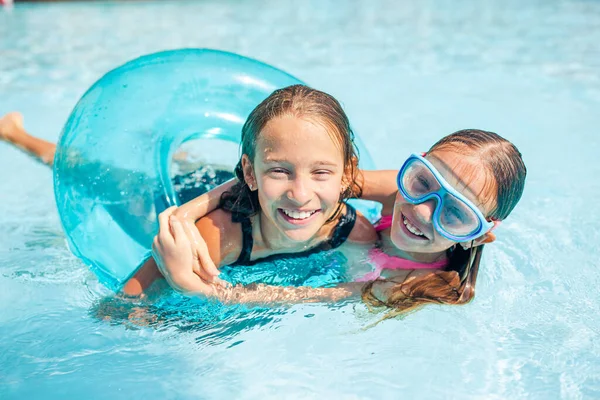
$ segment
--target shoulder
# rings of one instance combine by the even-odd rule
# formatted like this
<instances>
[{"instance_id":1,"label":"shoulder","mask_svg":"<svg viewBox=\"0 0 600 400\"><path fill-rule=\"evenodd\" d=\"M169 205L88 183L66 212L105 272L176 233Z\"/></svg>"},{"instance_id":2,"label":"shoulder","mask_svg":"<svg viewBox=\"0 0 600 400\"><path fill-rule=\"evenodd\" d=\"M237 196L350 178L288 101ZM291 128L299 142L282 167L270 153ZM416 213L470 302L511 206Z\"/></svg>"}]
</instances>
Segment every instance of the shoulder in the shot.
<instances>
[{"instance_id":1,"label":"shoulder","mask_svg":"<svg viewBox=\"0 0 600 400\"><path fill-rule=\"evenodd\" d=\"M371 243L375 242L378 238L377 234L373 226L367 218L363 215L360 212L356 211L356 218L354 226L348 238L349 242L360 243Z\"/></svg>"},{"instance_id":2,"label":"shoulder","mask_svg":"<svg viewBox=\"0 0 600 400\"><path fill-rule=\"evenodd\" d=\"M196 222L196 226L200 234L205 241L211 258L216 265L221 266L227 265L236 261L241 251L242 245L242 237L241 224L232 221L230 212L218 209L201 218Z\"/></svg>"}]
</instances>

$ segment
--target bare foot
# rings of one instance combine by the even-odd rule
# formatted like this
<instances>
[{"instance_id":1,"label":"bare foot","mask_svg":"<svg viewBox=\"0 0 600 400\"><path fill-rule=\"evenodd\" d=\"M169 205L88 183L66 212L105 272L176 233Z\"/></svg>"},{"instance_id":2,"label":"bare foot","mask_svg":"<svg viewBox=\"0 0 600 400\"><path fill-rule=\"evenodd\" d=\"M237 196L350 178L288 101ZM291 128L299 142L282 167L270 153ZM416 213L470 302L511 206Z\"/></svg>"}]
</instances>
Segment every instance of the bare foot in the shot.
<instances>
[{"instance_id":1,"label":"bare foot","mask_svg":"<svg viewBox=\"0 0 600 400\"><path fill-rule=\"evenodd\" d=\"M10 112L0 118L0 140L2 140L10 142L14 142L16 136L24 132L23 123L23 116L18 112Z\"/></svg>"}]
</instances>

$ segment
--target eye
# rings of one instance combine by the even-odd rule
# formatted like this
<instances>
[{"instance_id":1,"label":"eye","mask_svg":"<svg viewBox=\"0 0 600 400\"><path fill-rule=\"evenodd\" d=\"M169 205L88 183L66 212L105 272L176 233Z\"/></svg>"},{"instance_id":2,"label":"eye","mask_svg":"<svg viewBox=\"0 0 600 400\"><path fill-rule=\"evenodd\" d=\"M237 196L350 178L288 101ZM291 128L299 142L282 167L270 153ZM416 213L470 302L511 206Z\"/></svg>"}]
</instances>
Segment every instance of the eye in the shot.
<instances>
[{"instance_id":1,"label":"eye","mask_svg":"<svg viewBox=\"0 0 600 400\"><path fill-rule=\"evenodd\" d=\"M332 171L326 170L316 170L318 171L314 171L313 174L317 180L323 180L327 179L332 175Z\"/></svg>"},{"instance_id":2,"label":"eye","mask_svg":"<svg viewBox=\"0 0 600 400\"><path fill-rule=\"evenodd\" d=\"M289 173L289 171L283 168L275 167L277 168L274 168L270 169L266 172L270 175L278 178L287 176Z\"/></svg>"},{"instance_id":3,"label":"eye","mask_svg":"<svg viewBox=\"0 0 600 400\"><path fill-rule=\"evenodd\" d=\"M418 184L425 190L429 190L431 185L427 179L421 175L420 174L417 178Z\"/></svg>"},{"instance_id":4,"label":"eye","mask_svg":"<svg viewBox=\"0 0 600 400\"><path fill-rule=\"evenodd\" d=\"M446 218L449 222L453 222L464 223L463 213L458 208L454 207L445 207L444 211Z\"/></svg>"},{"instance_id":5,"label":"eye","mask_svg":"<svg viewBox=\"0 0 600 400\"><path fill-rule=\"evenodd\" d=\"M425 194L430 192L432 186L430 182L427 177L421 174L415 174L410 181L408 188L412 192L416 195L420 195Z\"/></svg>"}]
</instances>

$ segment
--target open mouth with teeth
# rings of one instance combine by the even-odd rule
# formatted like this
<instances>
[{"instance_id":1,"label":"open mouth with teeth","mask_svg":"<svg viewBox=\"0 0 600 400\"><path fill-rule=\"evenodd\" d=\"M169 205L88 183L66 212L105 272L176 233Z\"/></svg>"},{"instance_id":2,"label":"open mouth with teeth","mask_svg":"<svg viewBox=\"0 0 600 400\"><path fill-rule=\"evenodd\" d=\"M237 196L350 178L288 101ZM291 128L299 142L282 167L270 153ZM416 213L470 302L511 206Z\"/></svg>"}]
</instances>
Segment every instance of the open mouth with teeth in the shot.
<instances>
[{"instance_id":1,"label":"open mouth with teeth","mask_svg":"<svg viewBox=\"0 0 600 400\"><path fill-rule=\"evenodd\" d=\"M279 208L278 211L284 220L292 224L297 225L302 225L310 222L317 214L321 212L321 209L315 210L296 210Z\"/></svg>"},{"instance_id":2,"label":"open mouth with teeth","mask_svg":"<svg viewBox=\"0 0 600 400\"><path fill-rule=\"evenodd\" d=\"M402 226L404 231L407 235L411 237L416 238L423 240L427 240L428 239L423 232L422 232L407 219L404 215L405 214L401 214L402 222Z\"/></svg>"}]
</instances>

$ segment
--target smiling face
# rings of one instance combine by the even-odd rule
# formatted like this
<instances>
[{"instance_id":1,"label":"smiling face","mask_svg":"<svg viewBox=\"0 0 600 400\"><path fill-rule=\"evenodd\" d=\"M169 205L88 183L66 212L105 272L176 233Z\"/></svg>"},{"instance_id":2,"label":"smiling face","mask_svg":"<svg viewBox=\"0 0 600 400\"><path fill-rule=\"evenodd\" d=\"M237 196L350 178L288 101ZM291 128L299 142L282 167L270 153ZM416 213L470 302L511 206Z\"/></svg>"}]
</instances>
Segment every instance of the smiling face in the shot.
<instances>
[{"instance_id":1,"label":"smiling face","mask_svg":"<svg viewBox=\"0 0 600 400\"><path fill-rule=\"evenodd\" d=\"M314 238L338 207L344 171L344 163L342 150L325 127L314 120L287 115L271 119L261 131L256 144L255 158L251 163L246 155L243 162L245 180L249 186L258 191L258 197L261 209L261 230L272 240L286 241L290 244L304 242ZM287 243L278 243L283 246Z\"/></svg>"},{"instance_id":2,"label":"smiling face","mask_svg":"<svg viewBox=\"0 0 600 400\"><path fill-rule=\"evenodd\" d=\"M390 239L397 248L405 252L437 253L445 251L456 243L446 238L436 231L432 220L437 203L434 198L419 204L412 204L406 201L399 191L394 207L393 220L390 235ZM481 166L479 158L469 157L452 150L437 150L427 155L427 160L431 162L449 184L474 203L484 215L489 215L495 205L496 186L488 173Z\"/></svg>"}]
</instances>

